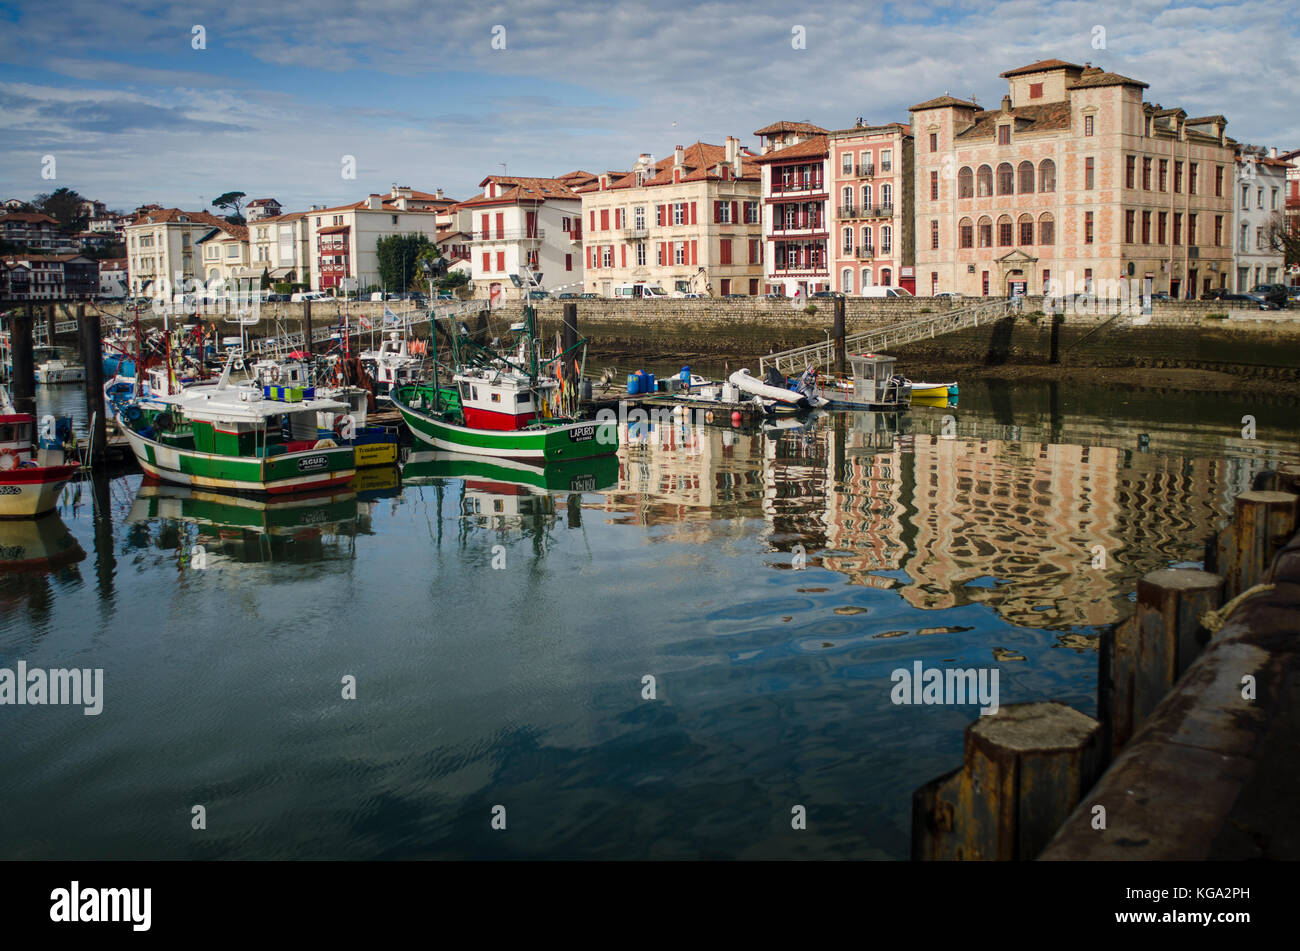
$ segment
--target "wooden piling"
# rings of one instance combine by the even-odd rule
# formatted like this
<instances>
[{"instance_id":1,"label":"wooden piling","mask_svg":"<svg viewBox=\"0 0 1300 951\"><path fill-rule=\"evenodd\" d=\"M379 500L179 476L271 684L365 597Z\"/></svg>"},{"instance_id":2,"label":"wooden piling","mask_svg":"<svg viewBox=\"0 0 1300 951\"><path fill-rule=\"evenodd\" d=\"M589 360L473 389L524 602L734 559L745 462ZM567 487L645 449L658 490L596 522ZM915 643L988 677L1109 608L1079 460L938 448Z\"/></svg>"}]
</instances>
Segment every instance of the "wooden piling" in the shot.
<instances>
[{"instance_id":1,"label":"wooden piling","mask_svg":"<svg viewBox=\"0 0 1300 951\"><path fill-rule=\"evenodd\" d=\"M579 337L578 328L577 307L576 303L566 302L563 306L563 312L561 330L561 347L566 352L577 345Z\"/></svg>"},{"instance_id":2,"label":"wooden piling","mask_svg":"<svg viewBox=\"0 0 1300 951\"><path fill-rule=\"evenodd\" d=\"M1111 644L1099 654L1098 716L1108 730L1102 747L1109 755L1120 751L1209 642L1211 634L1200 622L1201 615L1220 607L1223 602L1223 577L1196 569L1163 569L1148 573L1138 582L1135 614L1114 627Z\"/></svg>"},{"instance_id":3,"label":"wooden piling","mask_svg":"<svg viewBox=\"0 0 1300 951\"><path fill-rule=\"evenodd\" d=\"M1100 770L1098 722L1063 704L1046 702L1005 706L995 715L980 718L966 729L963 766L917 789L913 797L912 858L916 860L1027 860L1036 857L1095 780Z\"/></svg>"},{"instance_id":4,"label":"wooden piling","mask_svg":"<svg viewBox=\"0 0 1300 951\"><path fill-rule=\"evenodd\" d=\"M103 371L103 353L102 334L99 314L93 311L88 314L83 304L77 310L77 318L80 348L85 372L85 389L87 416L90 425L88 462L94 468L102 468L107 459L107 439Z\"/></svg>"},{"instance_id":5,"label":"wooden piling","mask_svg":"<svg viewBox=\"0 0 1300 951\"><path fill-rule=\"evenodd\" d=\"M10 385L12 399L16 412L36 415L35 372L33 353L32 333L34 324L34 306L29 302L19 311L15 311L10 317L10 343L12 362Z\"/></svg>"},{"instance_id":6,"label":"wooden piling","mask_svg":"<svg viewBox=\"0 0 1300 951\"><path fill-rule=\"evenodd\" d=\"M56 305L52 302L47 304L45 309L46 329L46 342L48 347L54 347L56 342Z\"/></svg>"},{"instance_id":7,"label":"wooden piling","mask_svg":"<svg viewBox=\"0 0 1300 951\"><path fill-rule=\"evenodd\" d=\"M312 303L309 299L303 301L304 348L305 352L310 356L313 352L313 333L312 316L311 312L312 308Z\"/></svg>"},{"instance_id":8,"label":"wooden piling","mask_svg":"<svg viewBox=\"0 0 1300 951\"><path fill-rule=\"evenodd\" d=\"M834 371L837 376L844 376L847 372L847 363L845 347L846 326L845 309L846 303L844 297L835 297L833 304L833 324L832 333L834 353Z\"/></svg>"},{"instance_id":9,"label":"wooden piling","mask_svg":"<svg viewBox=\"0 0 1300 951\"><path fill-rule=\"evenodd\" d=\"M1296 530L1298 496L1292 492L1251 490L1236 496L1233 522L1217 536L1214 548L1214 569L1224 577L1224 599L1230 599L1259 583L1266 573L1275 553L1281 548Z\"/></svg>"}]
</instances>

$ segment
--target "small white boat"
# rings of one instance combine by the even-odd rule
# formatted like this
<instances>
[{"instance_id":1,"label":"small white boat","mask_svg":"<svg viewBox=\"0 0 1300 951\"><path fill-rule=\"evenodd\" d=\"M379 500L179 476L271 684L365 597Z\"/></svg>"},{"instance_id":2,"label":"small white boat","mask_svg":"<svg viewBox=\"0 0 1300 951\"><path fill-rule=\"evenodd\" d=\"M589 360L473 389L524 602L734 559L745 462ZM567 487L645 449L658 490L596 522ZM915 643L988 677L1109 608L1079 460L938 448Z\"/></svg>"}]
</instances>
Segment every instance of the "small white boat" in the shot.
<instances>
[{"instance_id":1,"label":"small white boat","mask_svg":"<svg viewBox=\"0 0 1300 951\"><path fill-rule=\"evenodd\" d=\"M809 397L804 394L788 389L768 384L752 376L746 367L732 373L728 379L731 384L744 393L804 409L813 407Z\"/></svg>"},{"instance_id":2,"label":"small white boat","mask_svg":"<svg viewBox=\"0 0 1300 951\"><path fill-rule=\"evenodd\" d=\"M956 397L958 393L958 385L956 381L944 383L934 383L905 380L905 385L913 397L923 399Z\"/></svg>"},{"instance_id":3,"label":"small white boat","mask_svg":"<svg viewBox=\"0 0 1300 951\"><path fill-rule=\"evenodd\" d=\"M82 365L65 360L62 353L56 349L48 348L41 348L34 353L35 375L37 384L52 385L83 383L85 379L85 370Z\"/></svg>"}]
</instances>

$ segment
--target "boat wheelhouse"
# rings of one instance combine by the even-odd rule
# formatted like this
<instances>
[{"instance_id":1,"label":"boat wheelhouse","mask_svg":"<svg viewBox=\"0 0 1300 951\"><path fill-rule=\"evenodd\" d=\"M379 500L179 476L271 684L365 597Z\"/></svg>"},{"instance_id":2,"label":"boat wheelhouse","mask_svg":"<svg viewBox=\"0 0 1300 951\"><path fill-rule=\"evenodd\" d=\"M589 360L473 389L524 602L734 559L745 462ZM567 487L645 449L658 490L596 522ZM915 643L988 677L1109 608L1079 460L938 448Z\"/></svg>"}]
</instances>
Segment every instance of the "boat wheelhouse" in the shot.
<instances>
[{"instance_id":1,"label":"boat wheelhouse","mask_svg":"<svg viewBox=\"0 0 1300 951\"><path fill-rule=\"evenodd\" d=\"M388 400L396 387L412 383L418 379L424 362L422 355L423 342L409 339L392 330L381 342L378 350L365 351L360 354L361 361L374 380L376 400Z\"/></svg>"}]
</instances>

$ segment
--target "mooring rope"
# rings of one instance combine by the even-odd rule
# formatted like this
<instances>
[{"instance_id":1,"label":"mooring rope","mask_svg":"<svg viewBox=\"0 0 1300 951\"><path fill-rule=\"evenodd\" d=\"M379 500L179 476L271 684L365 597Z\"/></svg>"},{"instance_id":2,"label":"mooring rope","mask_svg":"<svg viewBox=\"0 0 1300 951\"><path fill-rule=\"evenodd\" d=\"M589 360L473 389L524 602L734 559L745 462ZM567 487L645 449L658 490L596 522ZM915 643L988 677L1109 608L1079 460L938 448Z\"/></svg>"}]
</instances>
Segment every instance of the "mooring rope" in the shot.
<instances>
[{"instance_id":1,"label":"mooring rope","mask_svg":"<svg viewBox=\"0 0 1300 951\"><path fill-rule=\"evenodd\" d=\"M1237 607L1243 601L1258 594L1273 590L1276 585L1272 583L1258 584L1244 591L1217 610L1210 610L1201 615L1199 619L1200 623L1211 635L1216 634L1225 624L1229 616Z\"/></svg>"}]
</instances>

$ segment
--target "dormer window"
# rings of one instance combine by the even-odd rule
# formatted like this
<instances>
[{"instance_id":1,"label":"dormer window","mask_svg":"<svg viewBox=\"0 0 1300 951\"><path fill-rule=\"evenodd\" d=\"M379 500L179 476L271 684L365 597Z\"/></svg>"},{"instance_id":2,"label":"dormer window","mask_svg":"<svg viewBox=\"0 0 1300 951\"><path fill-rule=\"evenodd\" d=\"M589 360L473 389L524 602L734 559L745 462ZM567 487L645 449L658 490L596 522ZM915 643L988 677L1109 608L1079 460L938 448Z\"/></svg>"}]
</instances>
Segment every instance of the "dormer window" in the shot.
<instances>
[{"instance_id":1,"label":"dormer window","mask_svg":"<svg viewBox=\"0 0 1300 951\"><path fill-rule=\"evenodd\" d=\"M1010 138L1011 128L1009 124L1003 124L998 126L998 145L1006 145L1010 144Z\"/></svg>"},{"instance_id":2,"label":"dormer window","mask_svg":"<svg viewBox=\"0 0 1300 951\"><path fill-rule=\"evenodd\" d=\"M1038 83L1031 83L1029 87L1029 99L1039 99L1043 97L1043 90L1044 84L1040 82Z\"/></svg>"}]
</instances>

